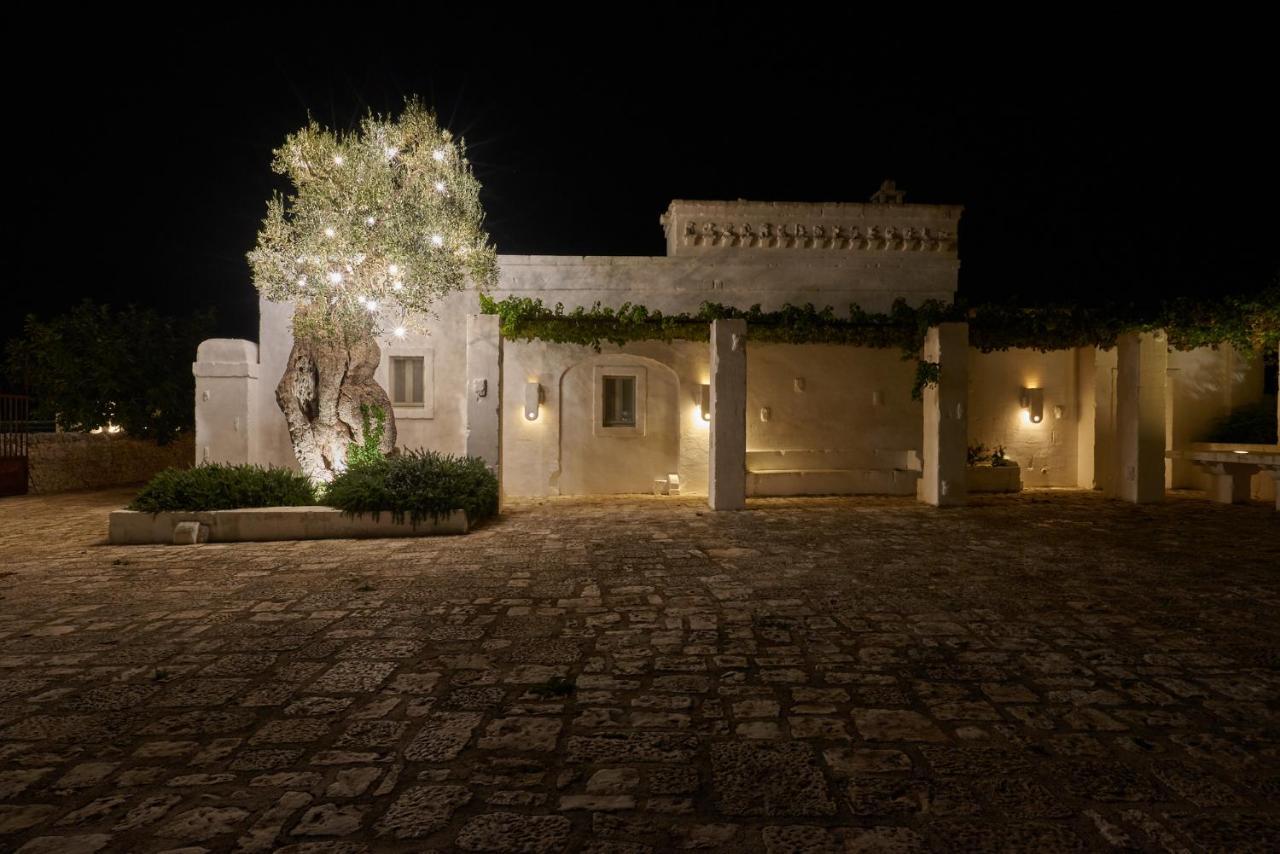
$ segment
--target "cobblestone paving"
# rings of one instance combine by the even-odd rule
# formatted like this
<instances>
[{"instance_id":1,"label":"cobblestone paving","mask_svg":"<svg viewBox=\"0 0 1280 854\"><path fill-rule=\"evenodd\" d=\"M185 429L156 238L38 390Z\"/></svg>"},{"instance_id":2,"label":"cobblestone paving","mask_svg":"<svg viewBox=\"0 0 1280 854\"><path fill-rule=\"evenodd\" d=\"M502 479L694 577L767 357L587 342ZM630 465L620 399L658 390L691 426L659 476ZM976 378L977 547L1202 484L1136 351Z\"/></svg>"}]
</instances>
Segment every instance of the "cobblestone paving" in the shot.
<instances>
[{"instance_id":1,"label":"cobblestone paving","mask_svg":"<svg viewBox=\"0 0 1280 854\"><path fill-rule=\"evenodd\" d=\"M464 538L164 547L105 547L105 513L128 498L119 491L0 501L0 850L32 852L203 851L729 852L1106 851L1278 851L1280 843L1280 516L1264 505L1226 507L1184 495L1157 507L1135 507L1076 492L1035 492L941 512L896 499L762 500L743 513L711 514L695 499L566 500L514 506L502 520Z\"/></svg>"}]
</instances>

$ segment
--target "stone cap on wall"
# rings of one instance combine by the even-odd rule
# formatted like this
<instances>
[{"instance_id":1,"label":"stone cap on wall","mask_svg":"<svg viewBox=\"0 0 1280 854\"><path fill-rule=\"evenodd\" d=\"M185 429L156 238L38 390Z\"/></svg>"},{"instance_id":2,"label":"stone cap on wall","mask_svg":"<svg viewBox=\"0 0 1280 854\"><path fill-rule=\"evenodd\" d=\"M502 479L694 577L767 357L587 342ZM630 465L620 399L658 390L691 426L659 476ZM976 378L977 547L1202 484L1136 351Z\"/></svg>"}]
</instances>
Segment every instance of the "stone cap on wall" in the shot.
<instances>
[{"instance_id":1,"label":"stone cap on wall","mask_svg":"<svg viewBox=\"0 0 1280 854\"><path fill-rule=\"evenodd\" d=\"M259 368L258 345L254 342L242 339L207 339L198 346L196 361L193 365L193 374L200 377L239 376L257 377Z\"/></svg>"},{"instance_id":2,"label":"stone cap on wall","mask_svg":"<svg viewBox=\"0 0 1280 854\"><path fill-rule=\"evenodd\" d=\"M775 260L781 255L826 256L847 253L931 253L955 257L962 206L875 202L865 203L824 203L673 200L660 219L666 236L668 256L721 253Z\"/></svg>"}]
</instances>

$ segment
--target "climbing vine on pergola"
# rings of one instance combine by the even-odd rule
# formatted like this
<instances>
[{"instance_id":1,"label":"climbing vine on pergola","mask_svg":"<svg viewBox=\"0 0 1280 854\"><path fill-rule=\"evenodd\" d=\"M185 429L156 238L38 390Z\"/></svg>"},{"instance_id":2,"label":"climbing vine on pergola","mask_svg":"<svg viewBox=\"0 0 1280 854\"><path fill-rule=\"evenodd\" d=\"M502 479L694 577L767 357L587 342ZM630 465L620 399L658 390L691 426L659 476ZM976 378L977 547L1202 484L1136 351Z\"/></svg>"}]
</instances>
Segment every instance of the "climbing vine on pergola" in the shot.
<instances>
[{"instance_id":1,"label":"climbing vine on pergola","mask_svg":"<svg viewBox=\"0 0 1280 854\"><path fill-rule=\"evenodd\" d=\"M666 314L629 302L614 310L599 303L566 311L561 303L549 308L540 300L513 296L499 301L481 294L482 312L499 316L502 336L510 340L535 340L585 345L599 351L605 342L621 346L633 341L708 341L710 321L721 319L744 319L750 341L789 344L828 344L901 350L904 358L918 360L912 395L918 398L923 387L937 383L938 365L919 358L927 328L942 322L967 321L971 345L984 352L1023 348L1044 352L1081 347L1112 348L1123 333L1164 330L1172 347L1182 349L1229 344L1243 352L1274 350L1280 343L1280 287L1279 283L1256 297L1169 301L1153 308L1119 303L1097 307L1066 305L1019 306L1002 303L967 304L929 300L914 308L899 298L887 313L870 313L852 303L843 317L834 308L787 304L775 311L765 311L757 304L745 310L705 301L696 313Z\"/></svg>"},{"instance_id":2,"label":"climbing vine on pergola","mask_svg":"<svg viewBox=\"0 0 1280 854\"><path fill-rule=\"evenodd\" d=\"M984 352L1023 348L1044 352L1088 346L1111 348L1122 333L1165 330L1171 345L1178 349L1227 344L1245 352L1274 349L1280 342L1280 285L1251 298L1228 297L1212 300L1174 300L1151 309L1122 303L1096 307L1057 305L1021 307L1000 303L968 304L929 300L914 308L899 298L887 313L870 313L852 303L843 317L832 307L785 305L776 311L765 311L757 304L745 310L705 301L696 313L666 314L629 302L614 310L599 304L567 310L560 303L550 308L538 299L511 297L499 300L481 294L482 312L499 316L502 335L509 340L538 340L586 345L598 350L605 342L621 346L634 341L708 341L708 324L715 319L744 319L748 324L748 340L768 343L825 344L901 349L908 358L918 355L927 328L946 321L967 321L971 345Z\"/></svg>"}]
</instances>

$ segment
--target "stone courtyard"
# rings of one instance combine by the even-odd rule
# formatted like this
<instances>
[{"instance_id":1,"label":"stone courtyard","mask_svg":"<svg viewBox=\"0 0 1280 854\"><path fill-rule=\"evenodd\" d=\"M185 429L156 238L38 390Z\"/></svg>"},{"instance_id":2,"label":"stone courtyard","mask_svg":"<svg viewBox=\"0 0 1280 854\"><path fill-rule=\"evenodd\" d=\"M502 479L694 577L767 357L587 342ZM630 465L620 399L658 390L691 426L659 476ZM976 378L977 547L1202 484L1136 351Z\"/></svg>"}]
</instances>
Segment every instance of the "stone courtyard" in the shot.
<instances>
[{"instance_id":1,"label":"stone courtyard","mask_svg":"<svg viewBox=\"0 0 1280 854\"><path fill-rule=\"evenodd\" d=\"M501 519L461 538L154 547L103 546L107 512L128 501L126 490L0 500L0 849L25 852L176 851L750 852L1083 851L1274 851L1280 848L1280 520L1268 505L1227 506L1179 493L1161 505L1137 506L1069 490L975 499L969 507L940 511L903 499L753 499L745 512L711 514L701 499L550 500L512 505Z\"/></svg>"}]
</instances>

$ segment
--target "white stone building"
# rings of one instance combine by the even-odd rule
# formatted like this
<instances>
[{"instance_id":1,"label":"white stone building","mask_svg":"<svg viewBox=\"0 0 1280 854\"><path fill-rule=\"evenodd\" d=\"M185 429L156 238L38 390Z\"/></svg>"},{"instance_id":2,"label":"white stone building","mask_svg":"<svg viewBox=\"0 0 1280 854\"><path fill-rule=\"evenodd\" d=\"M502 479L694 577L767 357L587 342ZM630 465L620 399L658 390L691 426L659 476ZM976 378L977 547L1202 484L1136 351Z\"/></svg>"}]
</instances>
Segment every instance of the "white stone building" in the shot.
<instances>
[{"instance_id":1,"label":"white stone building","mask_svg":"<svg viewBox=\"0 0 1280 854\"><path fill-rule=\"evenodd\" d=\"M1207 475L1189 461L1163 459L1165 449L1187 445L1213 419L1263 394L1261 360L1239 360L1229 349L1170 352L1159 342L1135 340L1115 350L1011 351L984 354L942 334L943 382L921 402L910 399L915 366L896 350L827 345L750 344L745 351L745 398L728 337L720 377L713 384L712 344L645 342L595 351L581 345L498 340L496 318L481 316L475 290L445 298L421 334L382 338L378 379L392 396L400 446L482 456L498 464L504 496L513 497L653 492L657 480L684 494L708 493L712 432L718 433L718 474L734 493L757 495L878 493L922 496L936 504L964 498L964 444L1003 445L1027 486L1098 487L1116 495L1145 478L1144 501L1168 487L1208 487ZM496 299L515 295L575 306L638 304L667 313L695 312L704 301L771 310L790 304L886 312L895 300L952 299L957 287L959 206L904 204L889 184L867 205L673 201L662 219L668 254L656 257L501 256ZM261 302L259 343L218 339L202 343L196 362L196 460L296 466L283 416L273 397L291 347L291 305ZM1272 497L1273 483L1261 475L1251 484L1255 497ZM1127 410L1125 381L1136 396ZM1034 423L1025 402L1044 416ZM1125 358L1137 372L1126 381Z\"/></svg>"}]
</instances>

